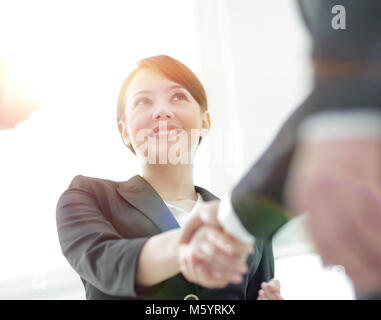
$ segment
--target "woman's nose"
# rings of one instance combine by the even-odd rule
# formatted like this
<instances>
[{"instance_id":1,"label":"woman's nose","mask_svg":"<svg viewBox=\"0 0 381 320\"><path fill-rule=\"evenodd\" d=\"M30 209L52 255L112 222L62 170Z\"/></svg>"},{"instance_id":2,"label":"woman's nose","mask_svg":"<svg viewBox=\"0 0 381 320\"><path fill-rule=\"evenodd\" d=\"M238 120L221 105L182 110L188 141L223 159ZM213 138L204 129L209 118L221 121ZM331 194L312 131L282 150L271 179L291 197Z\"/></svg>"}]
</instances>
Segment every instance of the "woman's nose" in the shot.
<instances>
[{"instance_id":1,"label":"woman's nose","mask_svg":"<svg viewBox=\"0 0 381 320\"><path fill-rule=\"evenodd\" d=\"M174 115L170 110L168 107L162 106L160 107L158 107L154 112L152 116L154 120L157 120L170 119L174 117Z\"/></svg>"}]
</instances>

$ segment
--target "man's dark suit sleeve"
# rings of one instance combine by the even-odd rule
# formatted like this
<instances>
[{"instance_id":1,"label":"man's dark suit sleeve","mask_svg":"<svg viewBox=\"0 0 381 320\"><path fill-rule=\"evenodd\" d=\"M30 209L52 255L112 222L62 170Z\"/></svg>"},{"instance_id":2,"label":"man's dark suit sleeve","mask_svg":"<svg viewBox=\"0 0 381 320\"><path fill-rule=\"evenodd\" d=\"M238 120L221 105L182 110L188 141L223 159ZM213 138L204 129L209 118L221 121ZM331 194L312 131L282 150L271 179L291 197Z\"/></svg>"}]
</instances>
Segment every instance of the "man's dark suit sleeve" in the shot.
<instances>
[{"instance_id":1,"label":"man's dark suit sleeve","mask_svg":"<svg viewBox=\"0 0 381 320\"><path fill-rule=\"evenodd\" d=\"M286 222L288 218L285 212L282 208L282 194L284 185L294 150L296 135L296 124L305 112L300 108L293 114L283 126L271 144L266 151L256 163L255 162L245 175L234 188L231 195L231 199L233 208L240 220L247 230L257 237L264 238L270 238L276 229Z\"/></svg>"},{"instance_id":2,"label":"man's dark suit sleeve","mask_svg":"<svg viewBox=\"0 0 381 320\"><path fill-rule=\"evenodd\" d=\"M77 273L84 279L103 292L113 296L121 296L138 297L135 288L135 277L138 259L142 247L149 237L130 239L122 238L112 225L104 216L97 204L97 200L86 187L86 182L80 177L76 177L68 190L63 193L58 202L56 214L58 233L62 251L67 260Z\"/></svg>"},{"instance_id":3,"label":"man's dark suit sleeve","mask_svg":"<svg viewBox=\"0 0 381 320\"><path fill-rule=\"evenodd\" d=\"M288 119L281 128L273 141L262 156L252 166L234 188L231 197L232 205L240 220L247 230L255 236L267 238L272 236L274 232L290 218L284 208L283 192L288 172L296 146L298 129L303 120L310 116L321 112L332 111L344 113L354 110L381 111L381 78L356 77L337 80L333 79L322 81L316 81L314 90L304 102Z\"/></svg>"}]
</instances>

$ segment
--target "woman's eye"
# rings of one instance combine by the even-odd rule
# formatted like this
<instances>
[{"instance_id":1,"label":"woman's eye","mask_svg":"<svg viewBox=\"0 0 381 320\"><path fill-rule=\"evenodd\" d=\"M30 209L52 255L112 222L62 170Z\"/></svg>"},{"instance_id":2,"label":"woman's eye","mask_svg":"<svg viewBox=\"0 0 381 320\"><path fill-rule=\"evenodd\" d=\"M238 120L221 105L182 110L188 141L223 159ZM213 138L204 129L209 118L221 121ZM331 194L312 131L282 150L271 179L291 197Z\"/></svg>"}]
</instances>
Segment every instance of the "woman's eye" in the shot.
<instances>
[{"instance_id":1,"label":"woman's eye","mask_svg":"<svg viewBox=\"0 0 381 320\"><path fill-rule=\"evenodd\" d=\"M150 99L146 98L142 98L138 100L137 100L135 104L136 105L142 105L149 104L151 102Z\"/></svg>"},{"instance_id":2,"label":"woman's eye","mask_svg":"<svg viewBox=\"0 0 381 320\"><path fill-rule=\"evenodd\" d=\"M178 101L187 100L187 98L185 94L181 93L177 93L173 96L173 100Z\"/></svg>"}]
</instances>

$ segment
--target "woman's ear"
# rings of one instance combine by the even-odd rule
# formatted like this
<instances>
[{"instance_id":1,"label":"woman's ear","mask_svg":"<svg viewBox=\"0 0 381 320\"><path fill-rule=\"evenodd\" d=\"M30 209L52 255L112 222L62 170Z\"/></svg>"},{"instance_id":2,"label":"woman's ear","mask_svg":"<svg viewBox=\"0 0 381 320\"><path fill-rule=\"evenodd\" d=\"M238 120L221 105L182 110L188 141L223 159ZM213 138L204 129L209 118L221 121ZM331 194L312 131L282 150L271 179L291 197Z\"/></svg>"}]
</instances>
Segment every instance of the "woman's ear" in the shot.
<instances>
[{"instance_id":1,"label":"woman's ear","mask_svg":"<svg viewBox=\"0 0 381 320\"><path fill-rule=\"evenodd\" d=\"M118 128L122 139L126 146L130 147L131 145L131 141L129 136L128 131L126 127L124 122L122 121L118 121Z\"/></svg>"},{"instance_id":2,"label":"woman's ear","mask_svg":"<svg viewBox=\"0 0 381 320\"><path fill-rule=\"evenodd\" d=\"M201 137L205 137L209 132L211 124L210 115L211 114L207 111L206 111L202 113L202 124Z\"/></svg>"},{"instance_id":3,"label":"woman's ear","mask_svg":"<svg viewBox=\"0 0 381 320\"><path fill-rule=\"evenodd\" d=\"M125 145L136 155L136 153L132 145L131 140L129 136L129 134L124 122L122 121L118 121L118 128L122 139Z\"/></svg>"}]
</instances>

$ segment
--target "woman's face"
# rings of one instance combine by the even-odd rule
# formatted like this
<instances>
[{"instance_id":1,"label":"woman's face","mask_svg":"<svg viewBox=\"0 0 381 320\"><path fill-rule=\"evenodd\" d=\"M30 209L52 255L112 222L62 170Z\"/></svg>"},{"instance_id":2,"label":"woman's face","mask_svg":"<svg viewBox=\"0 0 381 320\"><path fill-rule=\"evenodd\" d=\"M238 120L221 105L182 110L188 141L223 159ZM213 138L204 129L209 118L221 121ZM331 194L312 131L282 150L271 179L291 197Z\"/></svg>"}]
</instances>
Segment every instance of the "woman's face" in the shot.
<instances>
[{"instance_id":1,"label":"woman's face","mask_svg":"<svg viewBox=\"0 0 381 320\"><path fill-rule=\"evenodd\" d=\"M205 136L210 126L210 116L207 111L202 113L199 105L185 88L158 73L148 69L142 69L132 78L126 93L125 120L119 123L119 128L126 144L131 144L138 156L149 163L171 164L191 162L198 144L200 136Z\"/></svg>"}]
</instances>

